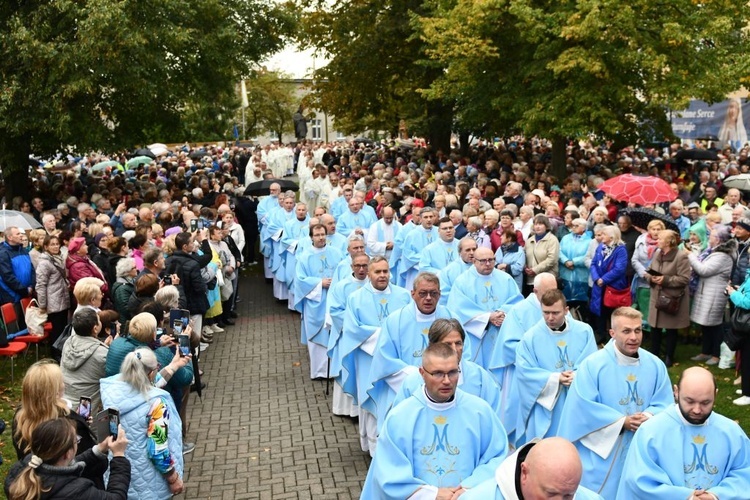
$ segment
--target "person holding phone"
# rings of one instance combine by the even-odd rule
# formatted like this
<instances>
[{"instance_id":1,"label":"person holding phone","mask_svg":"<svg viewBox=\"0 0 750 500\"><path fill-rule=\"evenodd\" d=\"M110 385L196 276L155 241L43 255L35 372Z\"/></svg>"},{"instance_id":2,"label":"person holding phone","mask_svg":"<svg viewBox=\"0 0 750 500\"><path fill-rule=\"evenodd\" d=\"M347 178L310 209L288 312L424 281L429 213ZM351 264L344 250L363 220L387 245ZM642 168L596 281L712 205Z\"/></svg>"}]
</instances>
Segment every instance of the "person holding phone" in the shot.
<instances>
[{"instance_id":1,"label":"person holding phone","mask_svg":"<svg viewBox=\"0 0 750 500\"><path fill-rule=\"evenodd\" d=\"M183 491L182 479L184 464L183 455L182 422L172 399L167 392L154 386L159 374L159 364L153 351L146 347L141 347L128 354L123 361L119 374L101 380L103 402L106 407L119 409L120 423L132 444L126 448L125 455L132 463L132 477L127 498L168 498Z\"/></svg>"}]
</instances>

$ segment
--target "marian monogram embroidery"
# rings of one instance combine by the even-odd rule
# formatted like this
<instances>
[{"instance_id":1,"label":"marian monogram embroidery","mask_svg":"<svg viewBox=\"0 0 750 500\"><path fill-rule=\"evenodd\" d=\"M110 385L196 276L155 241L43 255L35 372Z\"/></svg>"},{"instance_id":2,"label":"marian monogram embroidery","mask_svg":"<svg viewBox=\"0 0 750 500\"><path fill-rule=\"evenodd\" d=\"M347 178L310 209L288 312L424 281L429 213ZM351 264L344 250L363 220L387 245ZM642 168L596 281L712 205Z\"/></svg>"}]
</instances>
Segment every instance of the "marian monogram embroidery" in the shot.
<instances>
[{"instance_id":1,"label":"marian monogram embroidery","mask_svg":"<svg viewBox=\"0 0 750 500\"><path fill-rule=\"evenodd\" d=\"M567 343L563 340L557 341L557 346L559 358L555 365L555 369L573 368L573 363L570 359L568 353L568 348Z\"/></svg>"},{"instance_id":2,"label":"marian monogram embroidery","mask_svg":"<svg viewBox=\"0 0 750 500\"><path fill-rule=\"evenodd\" d=\"M383 298L379 301L378 306L379 306L378 317L380 323L389 315L388 302L387 298Z\"/></svg>"},{"instance_id":3,"label":"marian monogram embroidery","mask_svg":"<svg viewBox=\"0 0 750 500\"><path fill-rule=\"evenodd\" d=\"M711 465L708 461L706 449L707 450L708 443L706 443L705 437L701 435L697 435L692 438L691 447L693 451L693 458L691 464L684 464L684 473L689 474L698 470L702 470L711 475L714 475L718 473L718 467Z\"/></svg>"},{"instance_id":4,"label":"marian monogram embroidery","mask_svg":"<svg viewBox=\"0 0 750 500\"><path fill-rule=\"evenodd\" d=\"M421 348L414 351L412 355L415 359L416 358L422 357L423 352L426 348L428 344L428 338L429 328L423 328L421 337L422 343Z\"/></svg>"},{"instance_id":5,"label":"marian monogram embroidery","mask_svg":"<svg viewBox=\"0 0 750 500\"><path fill-rule=\"evenodd\" d=\"M437 451L443 451L450 455L458 455L460 452L459 448L450 445L448 437L448 427L447 418L443 416L439 416L434 419L434 423L432 425L434 431L433 440L430 446L423 447L420 453L423 455L431 455Z\"/></svg>"},{"instance_id":6,"label":"marian monogram embroidery","mask_svg":"<svg viewBox=\"0 0 750 500\"><path fill-rule=\"evenodd\" d=\"M492 288L492 282L487 280L484 284L484 297L480 300L484 304L490 303L488 302L496 303L498 299L494 295Z\"/></svg>"},{"instance_id":7,"label":"marian monogram embroidery","mask_svg":"<svg viewBox=\"0 0 750 500\"><path fill-rule=\"evenodd\" d=\"M628 394L624 398L620 399L619 404L624 406L629 405L632 401L637 407L641 407L644 403L643 399L638 395L637 379L636 375L631 373L627 375L626 380L627 385L628 389Z\"/></svg>"},{"instance_id":8,"label":"marian monogram embroidery","mask_svg":"<svg viewBox=\"0 0 750 500\"><path fill-rule=\"evenodd\" d=\"M332 270L332 267L330 267L327 261L327 257L325 254L321 254L320 258L321 262L320 275L326 275L327 270Z\"/></svg>"}]
</instances>

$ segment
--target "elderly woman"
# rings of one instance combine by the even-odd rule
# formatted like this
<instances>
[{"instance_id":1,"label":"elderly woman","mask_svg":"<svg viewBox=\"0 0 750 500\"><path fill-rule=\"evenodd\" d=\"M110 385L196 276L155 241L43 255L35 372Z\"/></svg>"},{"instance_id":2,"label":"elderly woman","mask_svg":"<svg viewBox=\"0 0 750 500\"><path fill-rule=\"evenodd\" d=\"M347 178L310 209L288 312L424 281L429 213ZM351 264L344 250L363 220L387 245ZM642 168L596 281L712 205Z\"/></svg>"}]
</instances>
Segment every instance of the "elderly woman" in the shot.
<instances>
[{"instance_id":1,"label":"elderly woman","mask_svg":"<svg viewBox=\"0 0 750 500\"><path fill-rule=\"evenodd\" d=\"M71 289L75 289L76 284L81 278L90 277L96 278L102 281L101 291L106 296L109 290L104 273L88 258L88 247L84 238L80 237L73 237L68 246L68 255L66 263L66 267L68 274L68 278Z\"/></svg>"},{"instance_id":2,"label":"elderly woman","mask_svg":"<svg viewBox=\"0 0 750 500\"><path fill-rule=\"evenodd\" d=\"M120 318L123 323L129 320L132 316L128 309L128 304L135 291L135 280L138 273L134 258L122 258L117 262L116 271L117 278L112 288L112 300L115 308L120 315Z\"/></svg>"},{"instance_id":3,"label":"elderly woman","mask_svg":"<svg viewBox=\"0 0 750 500\"><path fill-rule=\"evenodd\" d=\"M45 236L42 253L40 257L36 275L36 294L39 307L47 313L48 319L52 326L50 341L51 346L63 332L68 322L68 313L70 306L70 294L68 288L68 283L65 273L65 265L60 252L60 239L56 236ZM59 360L60 352L53 348L53 357Z\"/></svg>"},{"instance_id":4,"label":"elderly woman","mask_svg":"<svg viewBox=\"0 0 750 500\"><path fill-rule=\"evenodd\" d=\"M137 314L138 310L144 302L154 301L154 296L159 288L160 281L158 275L151 273L144 273L135 280L134 292L130 297L128 301L127 308L130 317L131 317Z\"/></svg>"},{"instance_id":5,"label":"elderly woman","mask_svg":"<svg viewBox=\"0 0 750 500\"><path fill-rule=\"evenodd\" d=\"M483 247L491 249L491 242L489 237L485 233L482 227L483 226L482 219L478 216L473 216L468 218L467 225L467 236L471 237L477 244L478 248Z\"/></svg>"},{"instance_id":6,"label":"elderly woman","mask_svg":"<svg viewBox=\"0 0 750 500\"><path fill-rule=\"evenodd\" d=\"M601 224L610 225L612 224L609 218L608 210L604 207L598 206L592 210L589 222L588 229L591 235L593 231L595 225Z\"/></svg>"},{"instance_id":7,"label":"elderly woman","mask_svg":"<svg viewBox=\"0 0 750 500\"><path fill-rule=\"evenodd\" d=\"M664 222L655 218L647 226L647 232L640 235L636 241L635 249L631 261L632 266L635 273L633 285L635 288L635 302L634 307L643 313L645 322L644 329L651 330L647 323L650 298L650 287L645 275L652 261L654 254L658 247L658 237L661 231L666 229Z\"/></svg>"},{"instance_id":8,"label":"elderly woman","mask_svg":"<svg viewBox=\"0 0 750 500\"><path fill-rule=\"evenodd\" d=\"M690 304L687 295L691 272L690 263L686 254L678 250L680 239L676 232L669 230L664 230L659 234L658 247L654 254L650 267L651 273L646 273L645 278L649 283L651 290L648 321L652 330L652 339L651 352L659 357L661 350L662 331L666 332L666 352L665 363L669 366L673 365L678 329L690 327ZM674 314L662 308L657 308L657 303L663 303L669 299L678 306Z\"/></svg>"},{"instance_id":9,"label":"elderly woman","mask_svg":"<svg viewBox=\"0 0 750 500\"><path fill-rule=\"evenodd\" d=\"M543 272L549 272L558 277L558 262L560 250L560 244L552 231L552 225L548 218L544 215L538 215L534 218L533 231L526 243L525 249L526 257L526 266L524 271L526 288L529 293L533 287L533 283L535 276Z\"/></svg>"},{"instance_id":10,"label":"elderly woman","mask_svg":"<svg viewBox=\"0 0 750 500\"><path fill-rule=\"evenodd\" d=\"M117 407L120 412L120 421L130 441L125 453L126 458L132 463L132 477L127 498L144 498L167 499L183 491L182 477L184 464L183 457L182 424L172 398L167 392L154 386L159 372L159 361L153 351L146 347L140 347L125 355L118 374L101 380L102 401L106 407ZM155 320L151 317L154 334L156 327ZM136 322L138 316L131 321Z\"/></svg>"},{"instance_id":11,"label":"elderly woman","mask_svg":"<svg viewBox=\"0 0 750 500\"><path fill-rule=\"evenodd\" d=\"M733 267L736 260L738 245L728 226L716 225L710 233L707 247L697 258L687 245L683 251L687 256L693 271L690 281L690 289L694 291L693 305L690 315L690 319L701 327L703 338L702 349L700 354L692 358L693 361L705 361L707 365L718 365L720 354L720 348L723 338L723 325L724 311L728 296L724 292L727 284L730 280Z\"/></svg>"},{"instance_id":12,"label":"elderly woman","mask_svg":"<svg viewBox=\"0 0 750 500\"><path fill-rule=\"evenodd\" d=\"M606 344L610 339L609 331L610 319L613 309L604 304L604 297L607 286L616 291L621 291L628 287L626 274L628 255L617 226L610 225L601 228L601 242L594 255L591 265L590 271L593 283L589 307L594 319L594 330L599 343Z\"/></svg>"},{"instance_id":13,"label":"elderly woman","mask_svg":"<svg viewBox=\"0 0 750 500\"><path fill-rule=\"evenodd\" d=\"M43 251L43 246L45 238L47 233L44 229L35 229L30 232L29 237L29 241L32 247L29 253L33 268L37 270L40 257Z\"/></svg>"},{"instance_id":14,"label":"elderly woman","mask_svg":"<svg viewBox=\"0 0 750 500\"><path fill-rule=\"evenodd\" d=\"M501 244L495 253L496 268L509 274L515 280L519 290L522 290L526 257L524 249L518 244L517 237L517 232L511 227L502 232Z\"/></svg>"},{"instance_id":15,"label":"elderly woman","mask_svg":"<svg viewBox=\"0 0 750 500\"><path fill-rule=\"evenodd\" d=\"M74 313L83 308L91 308L97 311L101 310L103 297L102 288L105 282L97 278L87 277L77 281L73 294L77 302L77 306Z\"/></svg>"},{"instance_id":16,"label":"elderly woman","mask_svg":"<svg viewBox=\"0 0 750 500\"><path fill-rule=\"evenodd\" d=\"M560 242L559 263L560 278L563 283L563 292L569 305L577 306L589 301L589 290L588 286L589 270L585 262L591 238L586 231L588 222L582 218L574 218L571 224L571 232L562 237Z\"/></svg>"}]
</instances>

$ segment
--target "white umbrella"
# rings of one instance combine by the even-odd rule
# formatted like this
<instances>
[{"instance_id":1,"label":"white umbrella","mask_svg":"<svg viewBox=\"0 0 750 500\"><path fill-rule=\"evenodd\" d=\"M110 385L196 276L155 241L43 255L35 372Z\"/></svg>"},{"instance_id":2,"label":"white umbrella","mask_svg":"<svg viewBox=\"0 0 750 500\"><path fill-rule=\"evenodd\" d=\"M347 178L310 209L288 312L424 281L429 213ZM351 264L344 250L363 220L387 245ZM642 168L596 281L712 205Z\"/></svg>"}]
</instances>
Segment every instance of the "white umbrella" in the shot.
<instances>
[{"instance_id":1,"label":"white umbrella","mask_svg":"<svg viewBox=\"0 0 750 500\"><path fill-rule=\"evenodd\" d=\"M29 214L18 211L3 209L0 213L0 231L4 232L9 227L16 227L23 231L35 229L43 227L41 223L40 223Z\"/></svg>"},{"instance_id":2,"label":"white umbrella","mask_svg":"<svg viewBox=\"0 0 750 500\"><path fill-rule=\"evenodd\" d=\"M155 143L150 145L149 144L148 148L156 157L166 155L170 152L166 145L159 143Z\"/></svg>"},{"instance_id":3,"label":"white umbrella","mask_svg":"<svg viewBox=\"0 0 750 500\"><path fill-rule=\"evenodd\" d=\"M738 189L742 191L750 191L750 174L744 173L725 178L723 182L723 186L730 188L734 188Z\"/></svg>"}]
</instances>

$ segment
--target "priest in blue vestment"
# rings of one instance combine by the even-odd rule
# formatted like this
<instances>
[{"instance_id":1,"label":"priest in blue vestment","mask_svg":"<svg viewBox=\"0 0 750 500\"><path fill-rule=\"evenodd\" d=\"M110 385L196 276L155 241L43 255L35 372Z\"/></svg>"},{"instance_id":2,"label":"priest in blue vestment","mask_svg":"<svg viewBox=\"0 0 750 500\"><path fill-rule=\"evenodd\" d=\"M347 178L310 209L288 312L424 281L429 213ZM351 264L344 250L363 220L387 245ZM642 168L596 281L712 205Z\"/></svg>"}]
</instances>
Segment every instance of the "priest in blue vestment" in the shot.
<instances>
[{"instance_id":1,"label":"priest in blue vestment","mask_svg":"<svg viewBox=\"0 0 750 500\"><path fill-rule=\"evenodd\" d=\"M425 351L420 372L424 379L423 389L393 408L386 419L378 443L378 450L370 466L361 497L366 500L421 498L449 498L459 496L464 490L474 487L491 477L508 452L507 439L501 423L494 411L484 400L455 388L460 374L457 352L450 346L442 343L431 344Z\"/></svg>"},{"instance_id":2,"label":"priest in blue vestment","mask_svg":"<svg viewBox=\"0 0 750 500\"><path fill-rule=\"evenodd\" d=\"M412 210L412 217L410 221L403 224L401 228L394 238L394 245L390 257L388 258L391 275L391 279L392 283L403 287L404 283L400 272L403 249L406 238L410 232L420 226L421 222L421 207L414 207Z\"/></svg>"},{"instance_id":3,"label":"priest in blue vestment","mask_svg":"<svg viewBox=\"0 0 750 500\"><path fill-rule=\"evenodd\" d=\"M623 465L634 434L642 423L669 407L674 401L666 366L659 358L640 348L642 340L642 314L631 307L622 307L615 310L612 315L611 340L604 348L593 354L581 363L569 391L558 429L558 435L572 441L578 449L583 465L583 485L599 494L606 500L615 500L620 479L624 472Z\"/></svg>"},{"instance_id":4,"label":"priest in blue vestment","mask_svg":"<svg viewBox=\"0 0 750 500\"><path fill-rule=\"evenodd\" d=\"M450 291L456 279L467 270L473 267L474 259L474 255L477 248L477 243L472 237L465 237L459 241L458 247L459 257L446 267L440 270L438 274L441 286L441 294L440 305L447 305L448 298L450 295Z\"/></svg>"},{"instance_id":5,"label":"priest in blue vestment","mask_svg":"<svg viewBox=\"0 0 750 500\"><path fill-rule=\"evenodd\" d=\"M350 390L352 377L356 382L356 391L352 395L359 406L359 420L360 442L363 451L369 451L373 456L377 443L377 428L375 404L366 392L370 385L370 374L372 359L383 323L390 314L408 304L411 299L409 292L400 287L390 284L388 261L381 257L376 257L371 260L368 273L369 283L353 293L347 298L342 335L339 345L342 366L348 369L343 373L343 386L345 390Z\"/></svg>"},{"instance_id":6,"label":"priest in blue vestment","mask_svg":"<svg viewBox=\"0 0 750 500\"><path fill-rule=\"evenodd\" d=\"M351 267L352 273L331 286L327 299L328 316L326 320L330 327L330 333L327 353L330 360L329 376L334 378L334 385L332 401L332 410L334 414L355 417L359 416L359 409L352 395L356 393L356 381L354 377L348 377L349 388L343 389L344 373L353 373L353 357L348 358L349 367L343 365L339 346L343 325L346 302L348 297L367 283L368 269L370 259L366 254L362 253L353 257Z\"/></svg>"},{"instance_id":7,"label":"priest in blue vestment","mask_svg":"<svg viewBox=\"0 0 750 500\"><path fill-rule=\"evenodd\" d=\"M475 253L474 268L466 271L457 278L451 290L447 305L460 321L466 331L472 354L472 360L481 366L487 368L493 352L499 329L510 307L523 299L515 280L507 274L494 268L494 255L491 249L482 247L477 249Z\"/></svg>"},{"instance_id":8,"label":"priest in blue vestment","mask_svg":"<svg viewBox=\"0 0 750 500\"><path fill-rule=\"evenodd\" d=\"M391 313L386 319L381 330L375 350L370 372L371 386L367 392L375 403L379 430L404 379L411 373L418 373L418 368L422 362L422 354L428 343L428 335L431 324L438 318L451 318L451 313L443 306L439 306L440 284L436 274L420 272L414 282L411 294L413 301L402 308Z\"/></svg>"},{"instance_id":9,"label":"priest in blue vestment","mask_svg":"<svg viewBox=\"0 0 750 500\"><path fill-rule=\"evenodd\" d=\"M352 197L348 203L348 209L343 212L337 219L337 232L347 237L353 232L355 232L364 238L369 227L376 222L376 219L371 217L369 213L363 210L363 205L358 197Z\"/></svg>"},{"instance_id":10,"label":"priest in blue vestment","mask_svg":"<svg viewBox=\"0 0 750 500\"><path fill-rule=\"evenodd\" d=\"M439 239L425 247L422 252L419 263L419 272L425 272L438 273L453 262L459 259L459 252L458 245L459 241L454 238L455 230L452 223L447 216L439 221L438 226L438 233Z\"/></svg>"},{"instance_id":11,"label":"priest in blue vestment","mask_svg":"<svg viewBox=\"0 0 750 500\"><path fill-rule=\"evenodd\" d=\"M437 229L434 225L436 213L435 209L429 208L423 208L420 215L421 219L421 225L409 232L404 241L399 269L401 277L399 281L404 283L403 287L411 290L414 279L419 271L419 264L423 250L430 244L438 239Z\"/></svg>"},{"instance_id":12,"label":"priest in blue vestment","mask_svg":"<svg viewBox=\"0 0 750 500\"><path fill-rule=\"evenodd\" d=\"M547 291L557 289L557 280L553 274L544 272L534 276L533 292L522 301L515 304L511 307L500 328L488 368L495 378L502 390L501 419L511 442L514 443L517 419L519 410L519 398L514 394L516 379L516 357L517 347L524 334L543 319L540 299Z\"/></svg>"},{"instance_id":13,"label":"priest in blue vestment","mask_svg":"<svg viewBox=\"0 0 750 500\"><path fill-rule=\"evenodd\" d=\"M703 499L737 499L750 497L750 441L740 426L734 421L712 411L717 390L714 376L703 367L692 367L684 371L674 389L677 403L642 424L633 438L625 463L624 471L616 498Z\"/></svg>"},{"instance_id":14,"label":"priest in blue vestment","mask_svg":"<svg viewBox=\"0 0 750 500\"><path fill-rule=\"evenodd\" d=\"M327 230L327 245L336 249L339 250L342 255L346 255L348 242L347 238L336 232L336 222L334 218L331 214L325 214L321 216L321 221L325 226Z\"/></svg>"},{"instance_id":15,"label":"priest in blue vestment","mask_svg":"<svg viewBox=\"0 0 750 500\"><path fill-rule=\"evenodd\" d=\"M294 206L295 202L294 193L289 191L280 196L281 202L280 209L274 210L269 213L267 230L271 247L271 253L269 262L271 271L273 275L273 293L275 298L279 300L288 300L288 290L286 284L284 256L281 241L283 234L283 229L286 222L294 218L295 214Z\"/></svg>"},{"instance_id":16,"label":"priest in blue vestment","mask_svg":"<svg viewBox=\"0 0 750 500\"><path fill-rule=\"evenodd\" d=\"M307 345L310 357L311 379L328 378L328 359L327 352L329 337L329 329L325 326L326 306L326 300L335 264L343 257L337 250L326 245L326 234L325 227L321 224L309 228L313 242L313 247L300 256L297 262L295 285L294 293L296 310L301 313L301 342Z\"/></svg>"},{"instance_id":17,"label":"priest in blue vestment","mask_svg":"<svg viewBox=\"0 0 750 500\"><path fill-rule=\"evenodd\" d=\"M582 465L576 449L569 441L556 437L552 437L542 440L533 440L517 449L500 464L493 477L474 488L470 489L459 498L463 500L534 500L550 499L601 500L599 495L580 485L582 473Z\"/></svg>"},{"instance_id":18,"label":"priest in blue vestment","mask_svg":"<svg viewBox=\"0 0 750 500\"><path fill-rule=\"evenodd\" d=\"M289 291L289 308L294 310L293 285L296 274L296 257L300 241L309 235L309 219L307 207L304 203L298 203L295 208L295 213L296 217L289 219L284 225L280 244L281 248L281 255L284 262L284 269L285 283Z\"/></svg>"},{"instance_id":19,"label":"priest in blue vestment","mask_svg":"<svg viewBox=\"0 0 750 500\"><path fill-rule=\"evenodd\" d=\"M390 261L390 257L394 249L395 241L402 226L400 222L395 218L395 211L391 206L387 206L382 209L382 218L370 227L366 240L367 253L371 256L383 256Z\"/></svg>"},{"instance_id":20,"label":"priest in blue vestment","mask_svg":"<svg viewBox=\"0 0 750 500\"><path fill-rule=\"evenodd\" d=\"M273 275L270 268L270 260L272 253L272 246L270 236L268 232L268 223L271 212L279 209L281 200L279 196L281 192L280 186L277 182L270 185L270 195L260 200L256 211L259 228L259 247L260 251L264 257L264 277L267 279L272 279Z\"/></svg>"},{"instance_id":21,"label":"priest in blue vestment","mask_svg":"<svg viewBox=\"0 0 750 500\"><path fill-rule=\"evenodd\" d=\"M542 319L524 334L517 348L516 363L516 384L512 397L518 398L519 408L516 429L516 447L535 438L539 439L555 436L569 388L582 361L597 350L592 328L587 324L568 317L568 308L563 292L557 289L545 291L541 298Z\"/></svg>"},{"instance_id":22,"label":"priest in blue vestment","mask_svg":"<svg viewBox=\"0 0 750 500\"><path fill-rule=\"evenodd\" d=\"M330 213L333 217L337 219L348 209L348 205L353 196L353 186L349 185L345 185L341 190L341 195L333 199L330 203Z\"/></svg>"},{"instance_id":23,"label":"priest in blue vestment","mask_svg":"<svg viewBox=\"0 0 750 500\"><path fill-rule=\"evenodd\" d=\"M365 242L361 235L354 233L347 238L347 256L340 262L339 262L334 271L332 286L336 284L341 279L352 274L352 270L351 266L353 257L356 255L365 253Z\"/></svg>"}]
</instances>

